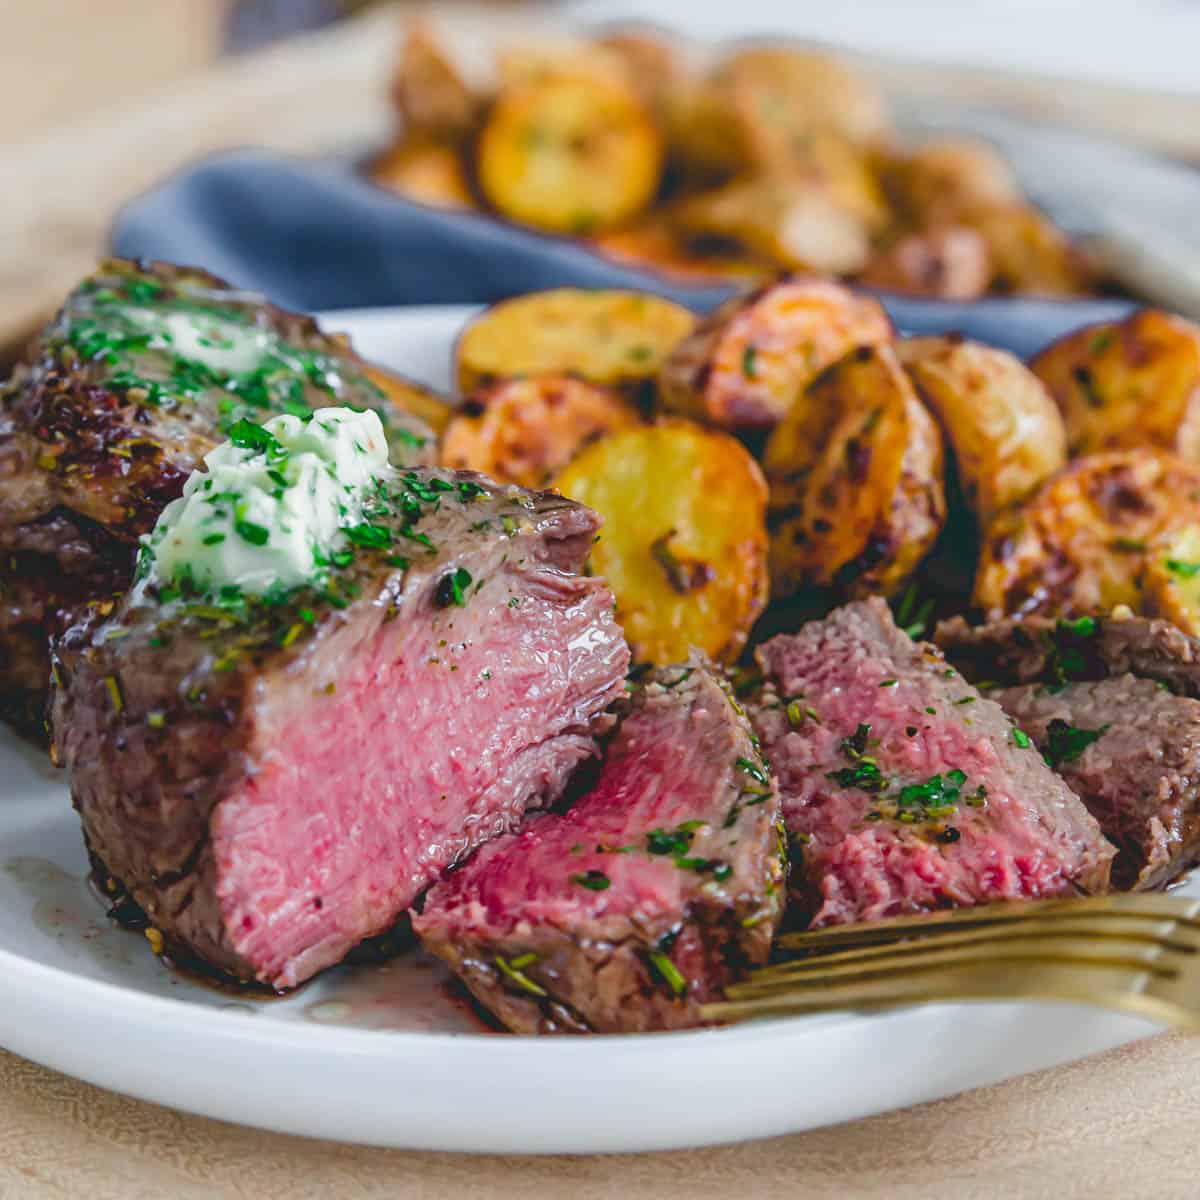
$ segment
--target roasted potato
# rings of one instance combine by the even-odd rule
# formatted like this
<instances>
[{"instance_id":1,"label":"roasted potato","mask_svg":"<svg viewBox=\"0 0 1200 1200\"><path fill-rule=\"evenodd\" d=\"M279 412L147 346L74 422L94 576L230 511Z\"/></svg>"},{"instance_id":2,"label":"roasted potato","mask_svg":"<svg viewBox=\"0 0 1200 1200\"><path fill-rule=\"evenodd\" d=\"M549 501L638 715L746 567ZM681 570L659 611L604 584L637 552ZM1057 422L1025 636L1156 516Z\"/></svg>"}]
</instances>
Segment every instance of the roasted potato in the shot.
<instances>
[{"instance_id":1,"label":"roasted potato","mask_svg":"<svg viewBox=\"0 0 1200 1200\"><path fill-rule=\"evenodd\" d=\"M476 207L460 150L444 142L419 139L401 142L375 160L370 169L371 178L379 185L417 202L437 207L454 208L472 208Z\"/></svg>"},{"instance_id":2,"label":"roasted potato","mask_svg":"<svg viewBox=\"0 0 1200 1200\"><path fill-rule=\"evenodd\" d=\"M692 248L688 241L663 219L651 216L633 226L597 236L591 243L606 257L645 268L689 283L702 282L714 284L730 280L748 280L759 279L774 273L774 268L764 261L706 250L702 252Z\"/></svg>"},{"instance_id":3,"label":"roasted potato","mask_svg":"<svg viewBox=\"0 0 1200 1200\"><path fill-rule=\"evenodd\" d=\"M1108 611L1117 604L1142 611L1139 583L1151 544L1170 530L1200 522L1200 467L1159 450L1135 449L1088 456L1071 462L1022 505L999 515L986 532L976 580L974 602L991 616L1028 614L1069 615Z\"/></svg>"},{"instance_id":4,"label":"roasted potato","mask_svg":"<svg viewBox=\"0 0 1200 1200\"><path fill-rule=\"evenodd\" d=\"M961 226L948 226L943 228L907 234L877 252L857 278L860 283L883 289L948 300L968 300L977 298L986 292L992 275L991 261L986 243L978 232Z\"/></svg>"},{"instance_id":5,"label":"roasted potato","mask_svg":"<svg viewBox=\"0 0 1200 1200\"><path fill-rule=\"evenodd\" d=\"M884 344L893 338L893 328L880 303L828 280L801 277L782 280L726 303L709 315L664 361L660 375L660 398L663 408L726 428L771 428L787 414L801 391L817 374L856 346Z\"/></svg>"},{"instance_id":6,"label":"roasted potato","mask_svg":"<svg viewBox=\"0 0 1200 1200\"><path fill-rule=\"evenodd\" d=\"M1080 250L1038 210L1023 202L985 206L964 210L961 221L977 231L985 240L992 266L991 290L1003 293L1023 293L1050 296L1072 296L1087 292L1095 282L1093 268Z\"/></svg>"},{"instance_id":7,"label":"roasted potato","mask_svg":"<svg viewBox=\"0 0 1200 1200\"><path fill-rule=\"evenodd\" d=\"M946 516L941 435L889 345L855 349L818 377L801 395L767 442L763 461L770 488L769 528L771 535L770 566L773 595L792 594L804 585L832 585L850 596L893 593L901 587L936 539Z\"/></svg>"},{"instance_id":8,"label":"roasted potato","mask_svg":"<svg viewBox=\"0 0 1200 1200\"><path fill-rule=\"evenodd\" d=\"M1063 414L1071 453L1076 456L1111 449L1150 446L1168 450L1190 460L1200 460L1200 325L1158 310L1145 309L1119 322L1110 322L1081 329L1052 344L1033 359L1030 366L1046 386Z\"/></svg>"},{"instance_id":9,"label":"roasted potato","mask_svg":"<svg viewBox=\"0 0 1200 1200\"><path fill-rule=\"evenodd\" d=\"M833 55L805 48L784 46L760 46L738 50L719 64L711 77L716 88L727 95L740 120L749 165L769 167L791 160L797 145L817 134L835 134L853 143L866 146L887 141L892 131L882 96L868 79Z\"/></svg>"},{"instance_id":10,"label":"roasted potato","mask_svg":"<svg viewBox=\"0 0 1200 1200\"><path fill-rule=\"evenodd\" d=\"M1155 539L1150 545L1141 578L1143 610L1146 615L1166 619L1193 636L1200 636L1200 525L1186 524Z\"/></svg>"},{"instance_id":11,"label":"roasted potato","mask_svg":"<svg viewBox=\"0 0 1200 1200\"><path fill-rule=\"evenodd\" d=\"M718 188L684 197L671 209L670 218L688 235L716 238L743 248L749 255L770 261L785 269L808 270L838 274L852 273L864 267L870 255L870 230L860 214L839 201L825 182L810 175L780 173L737 179Z\"/></svg>"},{"instance_id":12,"label":"roasted potato","mask_svg":"<svg viewBox=\"0 0 1200 1200\"><path fill-rule=\"evenodd\" d=\"M606 520L590 560L596 573L605 576L616 598L616 611L637 661L665 664L684 660L693 646L720 660L735 659L767 598L766 486L757 463L735 438L670 417L654 425L603 436L584 449L557 479L557 490L597 510Z\"/></svg>"},{"instance_id":13,"label":"roasted potato","mask_svg":"<svg viewBox=\"0 0 1200 1200\"><path fill-rule=\"evenodd\" d=\"M476 97L438 43L425 23L413 20L408 26L392 81L392 101L403 121L405 135L460 141L471 132L477 120L478 104Z\"/></svg>"},{"instance_id":14,"label":"roasted potato","mask_svg":"<svg viewBox=\"0 0 1200 1200\"><path fill-rule=\"evenodd\" d=\"M955 138L929 141L909 154L892 156L883 171L886 190L903 218L919 228L927 229L960 222L963 212L984 206L1017 203L1022 197L1015 175L1008 163L989 143L977 139Z\"/></svg>"},{"instance_id":15,"label":"roasted potato","mask_svg":"<svg viewBox=\"0 0 1200 1200\"><path fill-rule=\"evenodd\" d=\"M1066 435L1059 412L1041 382L1016 357L1004 351L954 337L919 337L898 342L897 353L920 395L940 423L954 456L963 496L983 529L1000 510L1024 499L1066 463Z\"/></svg>"},{"instance_id":16,"label":"roasted potato","mask_svg":"<svg viewBox=\"0 0 1200 1200\"><path fill-rule=\"evenodd\" d=\"M476 149L479 187L497 211L517 221L551 232L589 234L613 227L638 215L650 202L660 182L664 152L661 136L639 95L630 85L598 75L550 73L501 92L486 120Z\"/></svg>"},{"instance_id":17,"label":"roasted potato","mask_svg":"<svg viewBox=\"0 0 1200 1200\"><path fill-rule=\"evenodd\" d=\"M465 395L494 380L554 372L575 374L593 382L637 390L657 373L660 363L693 328L697 319L688 309L665 299L637 291L563 288L527 294L492 306L466 326L455 348L455 364L458 386Z\"/></svg>"},{"instance_id":18,"label":"roasted potato","mask_svg":"<svg viewBox=\"0 0 1200 1200\"><path fill-rule=\"evenodd\" d=\"M670 102L671 93L688 77L682 56L666 37L646 28L630 28L603 35L593 40L592 44L604 51L614 55L623 63L627 76L639 90L656 114L662 116Z\"/></svg>"},{"instance_id":19,"label":"roasted potato","mask_svg":"<svg viewBox=\"0 0 1200 1200\"><path fill-rule=\"evenodd\" d=\"M440 437L450 422L456 410L452 399L403 376L381 367L360 361L360 369L384 394L389 401L399 409L419 417Z\"/></svg>"},{"instance_id":20,"label":"roasted potato","mask_svg":"<svg viewBox=\"0 0 1200 1200\"><path fill-rule=\"evenodd\" d=\"M529 38L501 47L495 55L497 90L502 92L555 77L570 76L626 85L633 82L627 59L617 51L598 42L568 37L547 36Z\"/></svg>"},{"instance_id":21,"label":"roasted potato","mask_svg":"<svg viewBox=\"0 0 1200 1200\"><path fill-rule=\"evenodd\" d=\"M472 396L448 425L442 440L441 463L451 468L476 470L501 481L532 488L543 487L570 461L583 445L600 435L640 424L640 412L628 398L614 390L565 375L546 375L498 382Z\"/></svg>"}]
</instances>

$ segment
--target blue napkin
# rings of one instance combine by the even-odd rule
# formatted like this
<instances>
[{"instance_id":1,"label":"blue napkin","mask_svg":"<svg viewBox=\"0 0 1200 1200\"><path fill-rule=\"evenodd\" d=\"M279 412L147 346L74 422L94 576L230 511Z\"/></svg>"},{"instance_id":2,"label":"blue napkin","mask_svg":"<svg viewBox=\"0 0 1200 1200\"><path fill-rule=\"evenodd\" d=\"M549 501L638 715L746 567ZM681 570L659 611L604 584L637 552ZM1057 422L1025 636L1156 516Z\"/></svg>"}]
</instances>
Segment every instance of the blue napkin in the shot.
<instances>
[{"instance_id":1,"label":"blue napkin","mask_svg":"<svg viewBox=\"0 0 1200 1200\"><path fill-rule=\"evenodd\" d=\"M491 302L518 293L555 286L634 287L655 291L704 312L732 293L729 287L688 286L656 274L608 261L571 240L532 232L486 214L434 209L396 197L368 182L348 159L301 160L255 151L236 151L198 162L129 204L118 217L112 235L112 250L122 256L151 258L201 266L239 286L262 291L278 304L304 311L400 305ZM932 301L880 294L897 325L907 333L956 331L1026 356L1069 329L1127 313L1130 303L1111 299L1075 301L989 299L970 303Z\"/></svg>"}]
</instances>

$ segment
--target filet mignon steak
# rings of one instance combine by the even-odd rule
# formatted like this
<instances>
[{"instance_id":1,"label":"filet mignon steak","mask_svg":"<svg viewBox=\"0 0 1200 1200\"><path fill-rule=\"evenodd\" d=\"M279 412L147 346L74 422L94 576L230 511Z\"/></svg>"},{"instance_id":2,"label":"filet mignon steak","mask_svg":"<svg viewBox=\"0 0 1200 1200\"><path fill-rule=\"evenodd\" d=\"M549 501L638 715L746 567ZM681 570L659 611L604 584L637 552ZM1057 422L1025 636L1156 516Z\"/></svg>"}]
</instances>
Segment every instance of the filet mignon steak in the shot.
<instances>
[{"instance_id":1,"label":"filet mignon steak","mask_svg":"<svg viewBox=\"0 0 1200 1200\"><path fill-rule=\"evenodd\" d=\"M42 727L49 664L48 641L89 600L109 601L130 583L138 537L152 528L163 507L178 496L188 475L240 417L262 418L337 404L377 409L388 427L394 463L428 462L434 441L424 424L389 407L381 391L362 373L345 339L324 335L310 318L283 311L198 269L112 260L79 285L31 348L0 395L0 715L33 732Z\"/></svg>"},{"instance_id":2,"label":"filet mignon steak","mask_svg":"<svg viewBox=\"0 0 1200 1200\"><path fill-rule=\"evenodd\" d=\"M371 539L349 550L323 584L226 608L179 598L141 601L131 592L109 619L71 629L58 644L51 721L59 758L70 770L72 793L90 849L172 944L238 978L287 989L338 960L361 939L385 930L442 871L488 839L515 828L527 807L555 800L575 767L592 754L605 707L622 692L629 654L612 614L613 598L601 581L579 575L600 522L593 512L559 496L497 485L473 474L414 468L395 477Z\"/></svg>"},{"instance_id":3,"label":"filet mignon steak","mask_svg":"<svg viewBox=\"0 0 1200 1200\"><path fill-rule=\"evenodd\" d=\"M711 668L695 660L686 666L657 669L634 691L629 712L609 745L598 783L566 813L530 817L521 833L491 842L431 890L413 922L426 947L445 959L486 1007L516 1032L632 1032L697 1024L697 1004L713 998L748 965L765 962L784 899L784 864L777 791L768 775L746 715Z\"/></svg>"},{"instance_id":4,"label":"filet mignon steak","mask_svg":"<svg viewBox=\"0 0 1200 1200\"><path fill-rule=\"evenodd\" d=\"M1087 810L995 702L982 698L931 646L915 643L897 628L884 601L876 599L847 605L791 635L776 636L756 652L768 685L755 709L757 727L779 782L786 825L795 845L793 881L800 901L817 925L875 919L947 906L1105 890L1114 851Z\"/></svg>"},{"instance_id":5,"label":"filet mignon steak","mask_svg":"<svg viewBox=\"0 0 1200 1200\"><path fill-rule=\"evenodd\" d=\"M1034 740L1047 759L1085 803L1105 833L1119 848L1112 872L1117 886L1145 889L1162 886L1200 860L1200 701L1172 694L1157 683L1125 674L1094 682L1000 688L990 694Z\"/></svg>"}]
</instances>

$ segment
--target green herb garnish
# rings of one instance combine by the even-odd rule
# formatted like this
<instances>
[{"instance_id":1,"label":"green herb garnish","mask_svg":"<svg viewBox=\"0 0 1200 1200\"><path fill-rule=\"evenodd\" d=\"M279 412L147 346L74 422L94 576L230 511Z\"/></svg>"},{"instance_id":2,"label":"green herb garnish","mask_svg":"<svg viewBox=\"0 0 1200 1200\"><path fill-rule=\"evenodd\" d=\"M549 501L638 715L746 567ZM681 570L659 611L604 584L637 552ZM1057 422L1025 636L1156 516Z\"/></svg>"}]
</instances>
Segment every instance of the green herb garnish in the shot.
<instances>
[{"instance_id":1,"label":"green herb garnish","mask_svg":"<svg viewBox=\"0 0 1200 1200\"><path fill-rule=\"evenodd\" d=\"M1043 756L1050 767L1056 768L1063 764L1076 761L1089 746L1101 738L1111 726L1105 725L1095 731L1076 727L1063 720L1057 718L1052 720L1047 728L1047 742Z\"/></svg>"}]
</instances>

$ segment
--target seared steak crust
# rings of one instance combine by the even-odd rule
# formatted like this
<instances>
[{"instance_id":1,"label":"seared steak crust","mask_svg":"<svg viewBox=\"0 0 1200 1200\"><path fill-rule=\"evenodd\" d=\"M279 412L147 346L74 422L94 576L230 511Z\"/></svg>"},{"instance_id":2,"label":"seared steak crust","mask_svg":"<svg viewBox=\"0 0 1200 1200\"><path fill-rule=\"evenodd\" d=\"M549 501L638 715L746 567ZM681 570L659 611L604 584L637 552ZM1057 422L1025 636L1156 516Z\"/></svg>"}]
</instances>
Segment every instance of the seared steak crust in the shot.
<instances>
[{"instance_id":1,"label":"seared steak crust","mask_svg":"<svg viewBox=\"0 0 1200 1200\"><path fill-rule=\"evenodd\" d=\"M755 713L756 725L779 781L786 825L797 845L796 893L816 925L874 919L947 906L1105 890L1113 851L1088 812L997 705L970 687L933 646L914 643L897 628L883 600L849 604L792 635L779 635L758 649L759 663L768 682Z\"/></svg>"},{"instance_id":2,"label":"seared steak crust","mask_svg":"<svg viewBox=\"0 0 1200 1200\"><path fill-rule=\"evenodd\" d=\"M556 495L496 485L471 474L417 469L403 473L375 544L361 546L320 586L230 608L180 597L162 603L130 592L110 620L88 622L64 634L56 655L52 730L89 846L163 934L232 975L288 988L338 959L359 940L384 930L440 872L487 839L515 827L528 805L555 800L576 764L593 753L602 711L620 691L629 657L603 583L578 575L600 522L593 512Z\"/></svg>"},{"instance_id":3,"label":"seared steak crust","mask_svg":"<svg viewBox=\"0 0 1200 1200\"><path fill-rule=\"evenodd\" d=\"M537 815L516 836L495 840L432 889L414 924L426 947L446 960L481 1002L517 1032L630 1032L698 1024L697 1005L720 996L725 985L748 966L766 961L783 902L784 870L777 790L769 780L746 715L711 669L699 661L655 671L634 693L628 714L609 746L598 783L566 813Z\"/></svg>"},{"instance_id":4,"label":"seared steak crust","mask_svg":"<svg viewBox=\"0 0 1200 1200\"><path fill-rule=\"evenodd\" d=\"M1113 870L1115 885L1143 890L1162 886L1200 860L1200 701L1172 694L1154 682L1125 674L1098 681L1059 686L1029 685L999 689L991 695L1031 737L1088 808L1118 850Z\"/></svg>"},{"instance_id":5,"label":"seared steak crust","mask_svg":"<svg viewBox=\"0 0 1200 1200\"><path fill-rule=\"evenodd\" d=\"M335 404L377 408L386 420L396 462L428 461L429 432L421 423L388 409L382 393L362 374L345 339L324 335L310 318L276 308L198 269L112 260L80 285L33 345L0 396L0 693L0 711L30 727L40 726L48 674L48 640L83 602L113 599L131 580L137 538L153 526L164 505L178 496L188 475L240 416L263 417ZM216 368L199 356L230 354L219 330L235 330L254 361L216 357Z\"/></svg>"}]
</instances>

